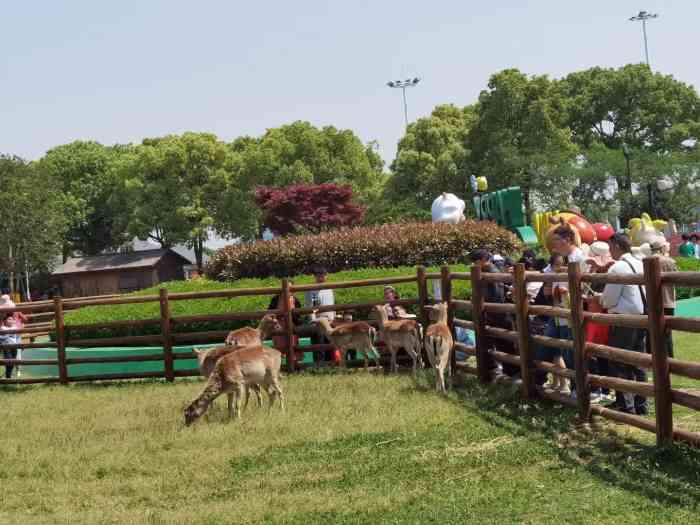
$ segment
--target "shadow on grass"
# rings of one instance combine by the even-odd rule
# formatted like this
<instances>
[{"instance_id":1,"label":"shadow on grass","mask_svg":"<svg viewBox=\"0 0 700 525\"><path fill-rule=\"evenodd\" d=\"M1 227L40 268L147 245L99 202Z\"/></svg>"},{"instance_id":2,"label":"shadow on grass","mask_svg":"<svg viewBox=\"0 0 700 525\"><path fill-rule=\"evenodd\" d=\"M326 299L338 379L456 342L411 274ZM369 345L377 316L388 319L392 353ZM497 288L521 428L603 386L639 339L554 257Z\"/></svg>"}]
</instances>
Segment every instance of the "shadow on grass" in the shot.
<instances>
[{"instance_id":1,"label":"shadow on grass","mask_svg":"<svg viewBox=\"0 0 700 525\"><path fill-rule=\"evenodd\" d=\"M645 431L640 430L629 436L618 431L629 426L619 426L598 418L589 425L579 424L575 410L547 400L522 401L516 388L504 385L481 385L476 378L460 376L460 386L444 399L459 406L474 408L478 416L487 423L516 435L525 435L533 439L543 439L550 443L561 462L569 467L582 468L605 483L643 496L655 502L682 507L700 508L700 450L682 443L660 448L637 439ZM427 382L418 378L414 388L435 395L432 379Z\"/></svg>"}]
</instances>

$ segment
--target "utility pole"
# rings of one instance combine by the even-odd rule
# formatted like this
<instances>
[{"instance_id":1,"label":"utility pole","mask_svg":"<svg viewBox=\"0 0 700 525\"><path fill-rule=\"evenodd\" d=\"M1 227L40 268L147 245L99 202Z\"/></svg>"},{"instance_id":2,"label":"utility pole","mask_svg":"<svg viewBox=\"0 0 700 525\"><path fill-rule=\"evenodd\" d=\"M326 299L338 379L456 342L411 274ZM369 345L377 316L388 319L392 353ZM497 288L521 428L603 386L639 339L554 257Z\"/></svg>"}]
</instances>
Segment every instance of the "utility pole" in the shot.
<instances>
[{"instance_id":1,"label":"utility pole","mask_svg":"<svg viewBox=\"0 0 700 525\"><path fill-rule=\"evenodd\" d=\"M417 86L421 79L417 77L412 79L401 80L391 81L387 82L387 86L391 88L396 88L402 90L404 110L405 124L406 128L408 125L407 102L406 95L406 89L408 88Z\"/></svg>"}]
</instances>

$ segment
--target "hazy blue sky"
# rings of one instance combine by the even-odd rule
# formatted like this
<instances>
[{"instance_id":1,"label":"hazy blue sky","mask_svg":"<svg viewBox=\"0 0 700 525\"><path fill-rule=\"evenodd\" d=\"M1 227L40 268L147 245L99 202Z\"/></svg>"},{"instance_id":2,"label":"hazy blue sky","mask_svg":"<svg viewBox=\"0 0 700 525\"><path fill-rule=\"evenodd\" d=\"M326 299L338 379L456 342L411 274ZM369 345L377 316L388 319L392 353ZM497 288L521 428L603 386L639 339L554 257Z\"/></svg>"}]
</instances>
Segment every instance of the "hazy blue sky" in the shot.
<instances>
[{"instance_id":1,"label":"hazy blue sky","mask_svg":"<svg viewBox=\"0 0 700 525\"><path fill-rule=\"evenodd\" d=\"M384 160L391 161L404 124L399 92L385 87L386 80L417 75L424 77L421 85L409 92L409 119L428 114L437 103L472 103L493 72L513 66L529 74L548 74L555 77L595 65L614 66L643 61L641 26L626 19L643 8L662 15L648 25L652 67L696 86L700 83L699 43L700 0L614 0L450 1L273 1L241 2L232 1L124 0L116 1L0 0L2 27L0 34L0 152L17 154L29 159L39 158L50 147L78 139L95 139L105 144L138 142L144 137L187 131L212 131L226 141L243 134L258 135L268 128L300 119L354 130L364 141L378 140Z\"/></svg>"}]
</instances>

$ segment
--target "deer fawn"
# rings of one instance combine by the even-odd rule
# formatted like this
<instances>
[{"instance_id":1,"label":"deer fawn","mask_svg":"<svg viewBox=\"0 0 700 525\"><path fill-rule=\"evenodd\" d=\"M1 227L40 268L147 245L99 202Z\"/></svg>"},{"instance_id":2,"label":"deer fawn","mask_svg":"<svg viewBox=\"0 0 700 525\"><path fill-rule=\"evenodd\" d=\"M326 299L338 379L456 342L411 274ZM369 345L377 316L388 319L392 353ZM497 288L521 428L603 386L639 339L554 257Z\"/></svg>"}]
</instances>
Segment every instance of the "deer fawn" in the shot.
<instances>
[{"instance_id":1,"label":"deer fawn","mask_svg":"<svg viewBox=\"0 0 700 525\"><path fill-rule=\"evenodd\" d=\"M436 391L446 393L444 375L446 369L448 374L450 389L452 386L452 371L450 365L450 360L454 345L454 341L450 330L447 323L448 319L448 304L443 302L427 308L431 310L431 317L434 322L426 329L424 340L424 346L429 362L436 372Z\"/></svg>"},{"instance_id":2,"label":"deer fawn","mask_svg":"<svg viewBox=\"0 0 700 525\"><path fill-rule=\"evenodd\" d=\"M421 352L421 328L419 323L413 319L388 320L388 314L383 306L378 305L373 308L377 313L379 321L379 333L386 346L387 349L391 355L391 372L397 372L396 354L400 348L404 348L413 361L413 371L415 374L418 364L422 367Z\"/></svg>"},{"instance_id":3,"label":"deer fawn","mask_svg":"<svg viewBox=\"0 0 700 525\"><path fill-rule=\"evenodd\" d=\"M328 320L324 318L316 318L316 310L312 314L313 322L318 323L323 333L335 347L339 348L341 359L341 367L346 368L346 354L347 350L353 349L363 354L364 358L364 369L368 370L368 356L372 358L379 367L379 362L375 352L373 344L376 336L376 331L372 326L365 322L360 321L345 323L337 327L333 328Z\"/></svg>"}]
</instances>

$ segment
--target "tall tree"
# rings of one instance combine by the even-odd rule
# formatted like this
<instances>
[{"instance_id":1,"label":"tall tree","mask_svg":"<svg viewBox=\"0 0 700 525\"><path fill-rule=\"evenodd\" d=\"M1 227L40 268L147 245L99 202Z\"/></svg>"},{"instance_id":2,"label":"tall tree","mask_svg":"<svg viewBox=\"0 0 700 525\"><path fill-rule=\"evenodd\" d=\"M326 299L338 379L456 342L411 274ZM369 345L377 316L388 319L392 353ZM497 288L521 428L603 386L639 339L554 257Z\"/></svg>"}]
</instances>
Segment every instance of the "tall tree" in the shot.
<instances>
[{"instance_id":1,"label":"tall tree","mask_svg":"<svg viewBox=\"0 0 700 525\"><path fill-rule=\"evenodd\" d=\"M488 177L490 190L515 185L521 186L526 214L529 218L533 210L533 196L538 193L549 194L558 190L561 194L558 199L563 198L573 185L568 170L560 168L574 161L577 149L571 141L571 133L566 124L566 117L563 98L557 84L545 76L528 77L516 69L508 69L491 76L487 90L481 92L477 109L478 120L470 130L468 140L471 151L471 162L477 174Z\"/></svg>"},{"instance_id":2,"label":"tall tree","mask_svg":"<svg viewBox=\"0 0 700 525\"><path fill-rule=\"evenodd\" d=\"M171 247L178 243L185 243L194 250L197 267L202 266L205 243L216 222L212 214L215 208L210 201L217 193L211 187L229 180L225 173L229 151L226 145L217 139L215 135L206 133L186 133L180 136L172 135L159 138L147 139L137 149L130 162L125 163L125 182L131 207L128 229L130 233L142 239L153 239L164 247Z\"/></svg>"},{"instance_id":3,"label":"tall tree","mask_svg":"<svg viewBox=\"0 0 700 525\"><path fill-rule=\"evenodd\" d=\"M421 118L409 125L405 135L399 142L397 156L391 165L392 176L385 189L380 210L371 210L374 222L381 222L402 217L430 218L430 206L435 197L444 191L462 195L469 187L468 150L466 146L466 137L476 118L474 106L459 108L453 105L442 105L436 107L429 117Z\"/></svg>"},{"instance_id":4,"label":"tall tree","mask_svg":"<svg viewBox=\"0 0 700 525\"><path fill-rule=\"evenodd\" d=\"M17 157L0 155L0 236L2 243L0 250L0 270L11 276L51 269L57 257L61 254L64 237L68 229L68 221L65 195L60 190L48 192L46 189L59 187L59 182L56 177ZM10 278L11 288L15 280Z\"/></svg>"},{"instance_id":5,"label":"tall tree","mask_svg":"<svg viewBox=\"0 0 700 525\"><path fill-rule=\"evenodd\" d=\"M67 209L70 227L63 248L63 259L75 251L85 255L93 255L119 247L128 240L126 233L126 218L122 198L118 191L121 185L113 168L114 162L129 148L124 146L106 147L96 142L78 141L57 147L48 151L38 164L38 169L57 182L57 186L67 196Z\"/></svg>"}]
</instances>

